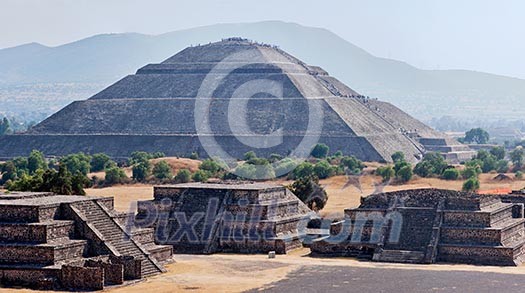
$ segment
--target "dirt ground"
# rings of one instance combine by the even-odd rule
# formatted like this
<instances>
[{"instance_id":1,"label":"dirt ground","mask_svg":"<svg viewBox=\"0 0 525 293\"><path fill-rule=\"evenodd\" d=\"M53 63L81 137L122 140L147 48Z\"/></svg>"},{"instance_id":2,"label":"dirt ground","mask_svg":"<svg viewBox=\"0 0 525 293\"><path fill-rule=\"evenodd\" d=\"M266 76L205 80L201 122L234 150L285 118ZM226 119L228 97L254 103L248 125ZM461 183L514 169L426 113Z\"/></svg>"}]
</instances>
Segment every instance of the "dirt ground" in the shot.
<instances>
[{"instance_id":1,"label":"dirt ground","mask_svg":"<svg viewBox=\"0 0 525 293\"><path fill-rule=\"evenodd\" d=\"M189 169L192 173L198 170L199 164L200 166L201 161L197 160L187 159L189 158L166 157L155 159L149 160L153 165L160 161L166 161L170 166L174 175L181 169ZM93 172L88 174L88 178L95 176L101 179L105 179L105 171L99 172ZM132 174L132 167L128 167L124 169L124 173L125 172L127 176L131 178Z\"/></svg>"},{"instance_id":2,"label":"dirt ground","mask_svg":"<svg viewBox=\"0 0 525 293\"><path fill-rule=\"evenodd\" d=\"M167 265L168 272L127 286L107 288L104 292L118 293L125 292L137 293L150 292L162 293L175 292L241 292L252 289L269 288L275 282L288 279L290 273L305 267L337 267L383 269L398 269L431 271L480 272L525 275L525 266L515 267L498 267L442 264L428 265L417 265L367 262L349 258L315 258L308 256L308 249L298 249L286 255L279 255L274 259L270 259L265 255L237 255L233 254L197 255L174 255L174 263ZM24 289L0 289L0 293L15 292L19 293L32 292L43 292Z\"/></svg>"},{"instance_id":3,"label":"dirt ground","mask_svg":"<svg viewBox=\"0 0 525 293\"><path fill-rule=\"evenodd\" d=\"M324 216L341 216L345 208L351 208L359 206L361 197L369 195L379 191L394 191L406 189L436 188L461 190L463 182L462 180L448 181L435 178L415 178L406 184L400 185L390 185L382 186L380 177L369 175L359 176L336 176L320 181L327 191L329 198L326 206L321 213ZM131 185L121 185L105 188L86 189L87 195L102 196L115 196L115 208L120 211L130 211L130 204L139 200L147 200L153 198L153 185L133 184ZM481 191L487 190L506 189L518 190L525 187L525 181L521 180L505 181L500 181L492 179L498 174L481 174L480 179ZM292 183L289 181L279 181L275 183L284 185ZM514 174L506 174L513 179Z\"/></svg>"}]
</instances>

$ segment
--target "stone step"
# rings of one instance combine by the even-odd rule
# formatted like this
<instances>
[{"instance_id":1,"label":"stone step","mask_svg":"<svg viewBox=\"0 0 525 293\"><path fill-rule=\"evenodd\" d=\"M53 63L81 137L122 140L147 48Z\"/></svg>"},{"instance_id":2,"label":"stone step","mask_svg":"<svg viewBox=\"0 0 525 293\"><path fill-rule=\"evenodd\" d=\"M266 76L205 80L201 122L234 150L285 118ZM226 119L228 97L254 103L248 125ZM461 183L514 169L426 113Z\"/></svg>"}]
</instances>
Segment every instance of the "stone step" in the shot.
<instances>
[{"instance_id":1,"label":"stone step","mask_svg":"<svg viewBox=\"0 0 525 293\"><path fill-rule=\"evenodd\" d=\"M406 263L421 263L424 257L424 253L420 251L413 251L391 250L384 250L381 252L373 255L373 261L385 262Z\"/></svg>"}]
</instances>

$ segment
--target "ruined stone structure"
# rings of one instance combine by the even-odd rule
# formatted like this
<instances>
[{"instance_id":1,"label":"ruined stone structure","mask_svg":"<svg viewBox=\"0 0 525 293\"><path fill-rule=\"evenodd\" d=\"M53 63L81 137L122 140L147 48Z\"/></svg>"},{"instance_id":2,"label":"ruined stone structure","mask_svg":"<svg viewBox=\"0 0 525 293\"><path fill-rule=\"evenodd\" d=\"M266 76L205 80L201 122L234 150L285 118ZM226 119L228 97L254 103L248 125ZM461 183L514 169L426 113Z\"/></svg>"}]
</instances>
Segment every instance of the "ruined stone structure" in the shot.
<instances>
[{"instance_id":1,"label":"ruined stone structure","mask_svg":"<svg viewBox=\"0 0 525 293\"><path fill-rule=\"evenodd\" d=\"M124 224L124 216L113 210L113 198L106 198L79 196L64 196L47 193L14 193L6 194L0 193L0 281L3 286L21 286L42 289L96 290L102 289L107 285L121 284L128 280L138 279L164 272L162 264L171 259L172 251L171 246L157 246L153 241L152 229L138 229L126 230Z\"/></svg>"},{"instance_id":2,"label":"ruined stone structure","mask_svg":"<svg viewBox=\"0 0 525 293\"><path fill-rule=\"evenodd\" d=\"M429 149L447 153L450 160L459 161L471 158L472 152L466 147L423 124L389 103L372 100L359 94L318 67L308 65L278 48L238 38L231 38L215 43L187 48L159 64L149 64L105 89L87 100L74 102L25 133L0 137L0 158L10 158L27 154L33 149L38 149L49 155L63 155L82 151L88 153L104 152L115 158L127 157L134 151L164 152L167 156L187 156L196 151L202 158L209 155L205 148L209 142L203 142L202 137L214 137L214 142L236 159L254 148L239 141L276 135L278 143L254 150L263 157L273 153L287 155L298 146L305 137L313 137L314 141L307 146L311 148L318 142L327 144L334 152L339 150L365 161L391 161L392 152L403 151L408 160L414 161ZM240 100L247 99L246 128L236 127L243 115L229 117L231 102ZM256 80L276 82L264 88L251 88L253 95L234 98L236 91ZM210 129L198 132L194 118L202 112L209 117ZM209 109L195 109L196 103L208 89L212 91ZM315 119L319 120L318 128L309 125ZM223 78L222 83L212 84L218 78Z\"/></svg>"},{"instance_id":3,"label":"ruined stone structure","mask_svg":"<svg viewBox=\"0 0 525 293\"><path fill-rule=\"evenodd\" d=\"M301 242L306 233L306 228L312 212L292 193L284 187L260 183L194 183L169 186L154 187L154 200L138 202L138 213L134 224L140 227L155 227L156 244L172 245L175 253L199 253L208 254L216 252L265 253L272 251L283 254L292 249L302 246Z\"/></svg>"},{"instance_id":4,"label":"ruined stone structure","mask_svg":"<svg viewBox=\"0 0 525 293\"><path fill-rule=\"evenodd\" d=\"M377 194L364 198L359 208L346 210L344 219L330 225L330 235L316 239L310 246L313 253L320 255L356 256L377 261L416 263L432 263L439 262L493 265L517 265L523 262L525 249L525 220L523 212L523 196L480 195L446 190L423 189Z\"/></svg>"}]
</instances>

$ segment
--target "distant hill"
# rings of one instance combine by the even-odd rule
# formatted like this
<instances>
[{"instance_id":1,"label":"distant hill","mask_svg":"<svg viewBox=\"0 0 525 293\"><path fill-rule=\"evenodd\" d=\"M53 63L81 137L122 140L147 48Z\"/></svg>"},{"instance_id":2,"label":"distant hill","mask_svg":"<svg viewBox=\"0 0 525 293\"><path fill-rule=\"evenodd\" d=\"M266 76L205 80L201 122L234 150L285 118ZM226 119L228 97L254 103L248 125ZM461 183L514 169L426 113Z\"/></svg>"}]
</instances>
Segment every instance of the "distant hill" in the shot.
<instances>
[{"instance_id":1,"label":"distant hill","mask_svg":"<svg viewBox=\"0 0 525 293\"><path fill-rule=\"evenodd\" d=\"M36 43L0 50L0 101L5 112L16 108L15 112L35 112L54 111L80 96L86 98L145 64L159 62L173 55L188 45L206 43L233 36L240 36L258 41L277 45L311 65L318 65L362 94L392 102L418 118L425 120L446 115L468 119L483 117L494 119L521 119L525 113L525 80L465 70L421 70L403 62L376 57L325 29L307 27L296 24L272 21L246 24L221 24L184 30L153 36L134 33L98 35L58 47L47 47ZM47 88L44 95L38 88ZM50 103L43 103L42 99L50 99ZM59 87L56 92L49 88ZM32 105L40 105L37 109ZM16 100L23 97L24 101ZM47 109L43 104L50 105Z\"/></svg>"}]
</instances>

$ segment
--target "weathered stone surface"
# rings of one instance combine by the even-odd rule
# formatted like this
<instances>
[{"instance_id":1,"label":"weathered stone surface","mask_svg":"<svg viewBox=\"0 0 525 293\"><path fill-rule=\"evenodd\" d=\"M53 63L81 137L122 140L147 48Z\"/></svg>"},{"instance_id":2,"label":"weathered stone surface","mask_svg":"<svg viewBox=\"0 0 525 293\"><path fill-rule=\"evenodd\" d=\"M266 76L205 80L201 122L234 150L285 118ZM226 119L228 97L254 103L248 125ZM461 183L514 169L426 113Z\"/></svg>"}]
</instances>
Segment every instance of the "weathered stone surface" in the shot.
<instances>
[{"instance_id":1,"label":"weathered stone surface","mask_svg":"<svg viewBox=\"0 0 525 293\"><path fill-rule=\"evenodd\" d=\"M125 228L118 220L119 216L113 209L113 198L103 198L83 196L63 196L46 193L22 193L6 194L0 193L0 210L2 210L0 228L0 277L3 286L21 286L39 289L53 289L96 290L103 289L104 285L122 284L126 280L141 278L162 271L160 263L171 259L172 247L158 246L153 242L153 230L129 231L130 238L124 239ZM158 271L149 270L147 264L150 260L160 267ZM137 249L130 249L130 244Z\"/></svg>"},{"instance_id":2,"label":"weathered stone surface","mask_svg":"<svg viewBox=\"0 0 525 293\"><path fill-rule=\"evenodd\" d=\"M516 195L480 195L449 190L429 189L419 189L377 194L362 198L360 208L345 210L345 220L332 224L331 235L313 242L310 246L314 254L327 255L365 256L377 261L419 263L433 263L437 261L460 263L495 265L519 265L523 260L523 253L525 245L525 219L522 212L524 199Z\"/></svg>"},{"instance_id":3,"label":"weathered stone surface","mask_svg":"<svg viewBox=\"0 0 525 293\"><path fill-rule=\"evenodd\" d=\"M0 138L0 158L26 155L33 149L38 149L49 155L62 155L81 151L89 153L103 152L115 157L127 157L134 151L160 151L171 156L187 156L196 151L202 158L208 155L199 138L195 123L195 116L206 110L195 108L201 86L209 74L214 78L229 73L222 82L214 88L209 111L210 133L221 147L232 156L239 158L253 148L240 142L235 135L257 138L282 129L282 143L273 147L256 149L257 155L264 156L274 153L285 155L297 147L306 134L310 136L319 136L318 142L328 144L333 151L338 150L366 161L390 161L393 152L402 151L411 162L417 159L428 149L452 153L457 157L471 155L465 147L437 132L390 104L369 99L357 93L318 67L308 65L276 47L234 38L206 45L188 48L159 64L149 64L105 89L87 100L74 102L36 126L26 134L9 135ZM256 80L274 81L282 86L282 97L267 93L259 93L249 97L246 120L249 132L233 131L228 116L233 93L243 85ZM321 128L308 132L310 105L317 105L322 113L318 116ZM243 54L229 61L222 58L232 58L232 54ZM228 65L236 68L228 73Z\"/></svg>"},{"instance_id":4,"label":"weathered stone surface","mask_svg":"<svg viewBox=\"0 0 525 293\"><path fill-rule=\"evenodd\" d=\"M275 251L282 254L291 249L301 247L301 240L305 235L306 225L310 217L310 210L289 191L283 187L270 184L256 183L223 183L205 184L204 183L154 187L154 201L139 202L138 213L135 224L140 227L154 227L157 244L173 245L174 251L178 253L212 253L217 252L264 253Z\"/></svg>"}]
</instances>

